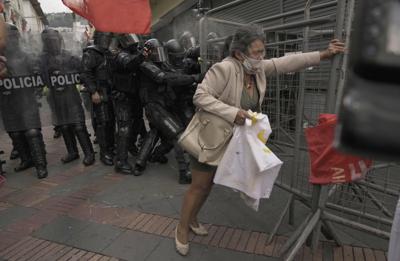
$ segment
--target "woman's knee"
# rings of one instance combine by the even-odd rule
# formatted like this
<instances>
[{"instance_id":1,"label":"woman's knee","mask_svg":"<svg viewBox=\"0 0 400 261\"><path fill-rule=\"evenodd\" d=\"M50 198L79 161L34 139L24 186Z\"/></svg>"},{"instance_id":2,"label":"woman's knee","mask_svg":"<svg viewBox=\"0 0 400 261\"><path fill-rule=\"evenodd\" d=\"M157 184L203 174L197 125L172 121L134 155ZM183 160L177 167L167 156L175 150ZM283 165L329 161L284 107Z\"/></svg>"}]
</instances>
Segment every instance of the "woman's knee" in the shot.
<instances>
[{"instance_id":1,"label":"woman's knee","mask_svg":"<svg viewBox=\"0 0 400 261\"><path fill-rule=\"evenodd\" d=\"M203 195L208 195L210 193L211 189L211 188L210 184L206 183L192 183L190 187L190 191L191 191L196 194Z\"/></svg>"}]
</instances>

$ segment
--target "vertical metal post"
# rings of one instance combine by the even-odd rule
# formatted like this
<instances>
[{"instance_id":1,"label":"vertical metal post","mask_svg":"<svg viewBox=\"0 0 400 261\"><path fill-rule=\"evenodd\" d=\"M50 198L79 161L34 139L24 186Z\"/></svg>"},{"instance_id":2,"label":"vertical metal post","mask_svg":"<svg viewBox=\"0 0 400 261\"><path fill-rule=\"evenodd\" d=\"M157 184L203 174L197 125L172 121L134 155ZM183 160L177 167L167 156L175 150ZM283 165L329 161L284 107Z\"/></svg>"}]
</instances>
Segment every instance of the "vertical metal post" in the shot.
<instances>
[{"instance_id":1,"label":"vertical metal post","mask_svg":"<svg viewBox=\"0 0 400 261\"><path fill-rule=\"evenodd\" d=\"M332 65L330 73L330 78L327 93L325 111L328 113L332 113L335 111L336 97L336 90L338 82L340 75L340 66L341 56L338 55L333 58ZM342 40L346 8L346 0L339 0L337 6L336 23L334 37L338 39Z\"/></svg>"},{"instance_id":2,"label":"vertical metal post","mask_svg":"<svg viewBox=\"0 0 400 261\"><path fill-rule=\"evenodd\" d=\"M294 152L294 156L293 163L291 166L290 173L292 173L290 184L292 188L295 184L295 180L297 176L295 174L298 170L299 163L300 157L300 150L301 140L303 129L303 115L304 107L305 85L305 72L300 72L300 83L298 93L298 97L296 107L296 124L295 133ZM304 28L303 47L303 52L307 52L309 48L309 26ZM310 17L310 7L313 0L308 0L305 7L304 20L308 20ZM294 201L293 201L289 210L289 224L294 225Z\"/></svg>"},{"instance_id":3,"label":"vertical metal post","mask_svg":"<svg viewBox=\"0 0 400 261\"><path fill-rule=\"evenodd\" d=\"M325 112L333 113L335 109L334 107L335 105L336 89L339 77L340 77L340 56L336 56L332 62L329 85L327 92ZM313 213L318 210L323 211L328 197L328 187L319 185L314 185L313 189L312 208ZM346 0L339 0L337 8L336 23L335 38L342 39L343 30L346 7ZM314 252L317 249L319 241L321 230L321 219L316 224L312 234L311 242L311 246Z\"/></svg>"},{"instance_id":4,"label":"vertical metal post","mask_svg":"<svg viewBox=\"0 0 400 261\"><path fill-rule=\"evenodd\" d=\"M342 95L343 95L343 91L346 78L346 74L347 70L346 69L348 65L348 59L349 55L345 52L343 59L342 68L341 66L341 70L342 74L339 80L337 94L336 104L336 108L335 112L337 113ZM346 36L345 41L346 46L350 46L351 33L352 25L354 14L355 0L348 0L348 8L347 23L345 28L345 32Z\"/></svg>"},{"instance_id":5,"label":"vertical metal post","mask_svg":"<svg viewBox=\"0 0 400 261\"><path fill-rule=\"evenodd\" d=\"M280 95L281 97L281 92L280 75L276 76L276 92L275 96L276 102L276 124L275 122L276 128L276 134L275 136L277 140L280 140L280 136L281 117L280 112L281 114L281 102ZM278 45L276 49L278 54L279 56L279 47Z\"/></svg>"},{"instance_id":6,"label":"vertical metal post","mask_svg":"<svg viewBox=\"0 0 400 261\"><path fill-rule=\"evenodd\" d=\"M207 39L208 23L207 16L204 16L200 19L199 24L199 35L200 49L201 65L201 69L202 73L206 72L207 68L208 61L207 56Z\"/></svg>"}]
</instances>

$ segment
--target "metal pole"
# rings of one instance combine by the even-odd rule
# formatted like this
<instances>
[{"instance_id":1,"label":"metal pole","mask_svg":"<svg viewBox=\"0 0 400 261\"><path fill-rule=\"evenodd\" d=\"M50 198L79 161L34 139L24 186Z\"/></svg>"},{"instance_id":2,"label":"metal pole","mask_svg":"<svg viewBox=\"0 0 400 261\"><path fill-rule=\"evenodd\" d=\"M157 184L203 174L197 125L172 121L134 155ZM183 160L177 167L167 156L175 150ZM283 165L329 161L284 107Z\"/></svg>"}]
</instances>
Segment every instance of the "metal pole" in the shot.
<instances>
[{"instance_id":1,"label":"metal pole","mask_svg":"<svg viewBox=\"0 0 400 261\"><path fill-rule=\"evenodd\" d=\"M311 219L312 215L312 213L309 213L305 220L301 223L301 224L292 234L281 248L280 251L279 255L281 256L285 254L296 241L301 235L304 231Z\"/></svg>"},{"instance_id":2,"label":"metal pole","mask_svg":"<svg viewBox=\"0 0 400 261\"><path fill-rule=\"evenodd\" d=\"M305 242L317 223L320 219L321 215L321 211L318 209L316 213L313 216L301 235L293 248L290 252L288 256L285 260L286 261L293 261L297 253L301 247Z\"/></svg>"},{"instance_id":3,"label":"metal pole","mask_svg":"<svg viewBox=\"0 0 400 261\"><path fill-rule=\"evenodd\" d=\"M333 203L329 203L329 201L326 205L327 208L334 210L340 211L344 213L356 216L362 217L369 220L379 222L383 224L391 226L393 221L393 220L386 218L370 214L357 210L339 205Z\"/></svg>"},{"instance_id":4,"label":"metal pole","mask_svg":"<svg viewBox=\"0 0 400 261\"><path fill-rule=\"evenodd\" d=\"M335 20L335 15L328 15L322 17L316 18L300 21L289 23L281 25L277 25L263 28L263 31L266 32L270 31L283 30L301 27L303 26L307 26L318 25L327 23L331 22ZM228 36L224 37L222 37L214 39L208 41L209 43L216 42L220 42L225 40ZM301 40L300 39L296 39L292 40L289 41L297 42ZM220 20L226 22L228 22L225 20Z\"/></svg>"},{"instance_id":5,"label":"metal pole","mask_svg":"<svg viewBox=\"0 0 400 261\"><path fill-rule=\"evenodd\" d=\"M294 22L281 25L272 26L263 28L264 33L265 32L270 31L282 30L296 28L303 26L306 26L317 25L331 22L335 20L335 15L329 15L321 17L309 19L309 18L302 21Z\"/></svg>"},{"instance_id":6,"label":"metal pole","mask_svg":"<svg viewBox=\"0 0 400 261\"><path fill-rule=\"evenodd\" d=\"M383 212L383 214L387 216L388 217L393 218L393 213L391 213L381 201L374 195L370 192L364 187L358 184L355 184L355 186L359 188L361 190L369 197L372 202L377 208Z\"/></svg>"},{"instance_id":7,"label":"metal pole","mask_svg":"<svg viewBox=\"0 0 400 261\"><path fill-rule=\"evenodd\" d=\"M303 115L304 107L305 85L305 72L300 72L300 82L298 94L298 98L296 108L296 126L295 131L294 154L294 158L293 163L291 166L290 172L292 175L290 182L290 187L294 187L296 178L297 175L294 174L298 172L300 156L301 137L303 132ZM309 47L309 42L308 44L309 36L309 27L306 27L304 30L303 52L307 52ZM289 224L294 225L294 200L289 209ZM306 4L304 20L308 20L310 17L309 6L312 1L310 0Z\"/></svg>"},{"instance_id":8,"label":"metal pole","mask_svg":"<svg viewBox=\"0 0 400 261\"><path fill-rule=\"evenodd\" d=\"M366 187L368 187L380 192L382 192L389 195L397 197L399 197L400 195L399 191L394 190L392 189L386 188L380 185L374 184L370 182L364 181L358 181L357 183Z\"/></svg>"},{"instance_id":9,"label":"metal pole","mask_svg":"<svg viewBox=\"0 0 400 261\"><path fill-rule=\"evenodd\" d=\"M243 3L251 1L252 0L237 0L220 6L210 10L205 13L205 15L209 15L216 12L232 7L236 6Z\"/></svg>"},{"instance_id":10,"label":"metal pole","mask_svg":"<svg viewBox=\"0 0 400 261\"><path fill-rule=\"evenodd\" d=\"M335 109L336 99L336 90L338 83L338 79L340 76L340 63L342 56L336 55L333 59L330 74L330 78L327 93L326 103L325 110L328 113L334 113ZM342 0L338 2L336 18L336 24L335 28L336 28L334 37L338 39L343 39L343 30L345 17L346 7L346 1Z\"/></svg>"},{"instance_id":11,"label":"metal pole","mask_svg":"<svg viewBox=\"0 0 400 261\"><path fill-rule=\"evenodd\" d=\"M338 109L340 104L341 98L343 94L344 85L346 80L346 74L348 65L348 61L349 55L345 52L343 59L343 61L341 69L342 75L339 80L338 86L338 90L336 102L336 113L338 113ZM352 23L354 14L355 0L347 0L349 1L347 10L348 10L347 22L345 30L346 36L345 42L347 46L350 46L351 33L352 27Z\"/></svg>"},{"instance_id":12,"label":"metal pole","mask_svg":"<svg viewBox=\"0 0 400 261\"><path fill-rule=\"evenodd\" d=\"M231 25L238 26L242 26L246 25L246 24L230 21L216 18L210 17L208 17L209 22L210 21L213 21L218 23ZM214 38L213 40L215 40Z\"/></svg>"},{"instance_id":13,"label":"metal pole","mask_svg":"<svg viewBox=\"0 0 400 261\"><path fill-rule=\"evenodd\" d=\"M251 22L252 23L259 23L263 22L270 21L291 16L294 15L300 14L304 12L304 8L300 8L302 9L298 9L291 11L264 18L258 19ZM337 3L337 1L326 2L328 3L319 4L315 5L310 8L311 10L315 10L322 9L326 7L328 7L335 6Z\"/></svg>"},{"instance_id":14,"label":"metal pole","mask_svg":"<svg viewBox=\"0 0 400 261\"><path fill-rule=\"evenodd\" d=\"M203 73L207 71L207 66L208 62L207 55L207 27L208 25L206 16L204 16L200 19L199 24L199 32L200 52L200 57L202 62L201 65L201 70Z\"/></svg>"},{"instance_id":15,"label":"metal pole","mask_svg":"<svg viewBox=\"0 0 400 261\"><path fill-rule=\"evenodd\" d=\"M385 239L389 239L390 237L390 233L379 229L362 224L348 219L346 219L330 213L324 212L322 217L327 220L349 227L359 230L363 231L376 235Z\"/></svg>"},{"instance_id":16,"label":"metal pole","mask_svg":"<svg viewBox=\"0 0 400 261\"><path fill-rule=\"evenodd\" d=\"M286 204L285 205L284 209L280 215L277 222L271 232L268 239L266 244L268 245L272 242L273 238L276 234L280 226L283 222L285 216L289 209L289 207L294 199L294 194L291 194Z\"/></svg>"}]
</instances>

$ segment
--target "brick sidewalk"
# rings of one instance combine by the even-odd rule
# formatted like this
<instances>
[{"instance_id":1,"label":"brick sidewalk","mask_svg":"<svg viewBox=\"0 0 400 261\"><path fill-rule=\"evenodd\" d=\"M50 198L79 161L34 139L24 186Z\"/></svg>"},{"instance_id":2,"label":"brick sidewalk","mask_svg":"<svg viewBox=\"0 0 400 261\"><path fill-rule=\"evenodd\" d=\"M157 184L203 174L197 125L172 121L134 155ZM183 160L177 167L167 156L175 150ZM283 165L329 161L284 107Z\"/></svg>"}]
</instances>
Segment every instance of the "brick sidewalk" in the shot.
<instances>
[{"instance_id":1,"label":"brick sidewalk","mask_svg":"<svg viewBox=\"0 0 400 261\"><path fill-rule=\"evenodd\" d=\"M90 202L90 198L112 183L119 182L128 177L112 174L103 176L100 180L75 192L63 197L50 197L48 192L52 189L63 184L68 184L68 179L83 173L75 172L75 168L67 172L37 183L29 189L22 191L17 191L6 186L1 189L0 204L0 213L14 206L20 206L32 208L38 210L34 215L10 224L0 232L0 257L9 260L115 260L118 259L81 249L37 238L31 237L33 233L61 216L68 216L72 218L88 221L104 225L110 225L127 230L137 231L160 237L173 238L174 230L178 220L172 217L142 212ZM268 234L257 231L253 231L213 224L204 224L209 230L209 236L201 237L191 234L190 241L201 245L272 257L279 257L279 251L287 237L277 236L270 245L266 245ZM328 242L324 242L313 256L308 247L303 248L299 253L296 260L330 260L339 261L343 260L372 261L386 260L384 251L347 246L337 248Z\"/></svg>"},{"instance_id":2,"label":"brick sidewalk","mask_svg":"<svg viewBox=\"0 0 400 261\"><path fill-rule=\"evenodd\" d=\"M151 166L153 172L139 178L114 174L112 168L103 167L99 162L89 167L84 167L79 162L63 165L58 161L64 149L62 142L49 139L45 141L49 152L48 156L50 175L47 179L40 181L35 178L32 171L14 174L11 170L16 163L9 162L7 166L8 176L8 183L0 189L0 260L160 260L265 260L278 260L279 252L287 237L277 236L270 245L265 244L269 234L248 223L253 214L242 218L245 222L239 226L229 225L223 222L214 222L204 224L209 230L209 234L206 238L190 234L191 254L183 259L174 251L173 235L182 196L186 186L177 185L174 171L170 165ZM377 261L386 260L386 253L380 250L348 245L337 247L330 242L323 242L313 256L308 247L302 247L295 260L314 261ZM216 205L215 199L211 199L211 207ZM217 199L223 201L223 197L219 193ZM209 215L213 214L212 209L207 209ZM166 190L169 194L164 195L162 190ZM230 215L225 218L236 218ZM242 211L237 215L245 215Z\"/></svg>"}]
</instances>

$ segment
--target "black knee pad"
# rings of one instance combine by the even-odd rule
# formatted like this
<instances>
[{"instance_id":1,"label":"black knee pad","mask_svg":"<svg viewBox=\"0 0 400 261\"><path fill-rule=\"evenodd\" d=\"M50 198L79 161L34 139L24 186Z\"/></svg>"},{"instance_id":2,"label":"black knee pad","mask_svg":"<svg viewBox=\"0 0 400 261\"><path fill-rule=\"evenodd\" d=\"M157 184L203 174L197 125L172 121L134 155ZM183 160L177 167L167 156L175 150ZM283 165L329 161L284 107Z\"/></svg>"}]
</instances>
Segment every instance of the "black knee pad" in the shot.
<instances>
[{"instance_id":1,"label":"black knee pad","mask_svg":"<svg viewBox=\"0 0 400 261\"><path fill-rule=\"evenodd\" d=\"M84 123L77 123L76 125L75 123L73 127L76 132L81 132L86 130L86 125L85 127Z\"/></svg>"},{"instance_id":2,"label":"black knee pad","mask_svg":"<svg viewBox=\"0 0 400 261\"><path fill-rule=\"evenodd\" d=\"M146 114L151 124L157 129L161 136L167 139L172 139L170 140L176 139L179 135L184 129L181 123L169 112L159 104L152 103L145 106Z\"/></svg>"},{"instance_id":3,"label":"black knee pad","mask_svg":"<svg viewBox=\"0 0 400 261\"><path fill-rule=\"evenodd\" d=\"M39 129L30 129L26 131L25 132L25 136L28 138L40 137L42 134L41 135L41 130Z\"/></svg>"},{"instance_id":4,"label":"black knee pad","mask_svg":"<svg viewBox=\"0 0 400 261\"><path fill-rule=\"evenodd\" d=\"M24 132L19 131L17 132L9 132L9 134L10 138L14 140L15 139L17 140L23 138L24 136Z\"/></svg>"},{"instance_id":5,"label":"black knee pad","mask_svg":"<svg viewBox=\"0 0 400 261\"><path fill-rule=\"evenodd\" d=\"M121 136L128 137L129 135L129 127L127 126L123 126L119 128L118 131L118 135Z\"/></svg>"}]
</instances>

